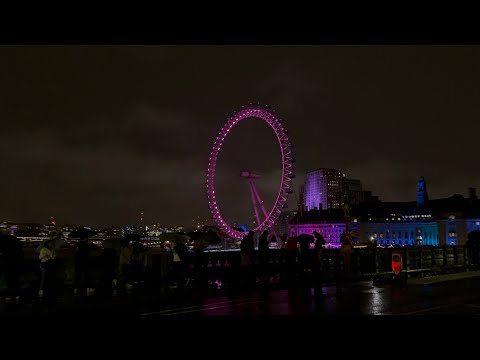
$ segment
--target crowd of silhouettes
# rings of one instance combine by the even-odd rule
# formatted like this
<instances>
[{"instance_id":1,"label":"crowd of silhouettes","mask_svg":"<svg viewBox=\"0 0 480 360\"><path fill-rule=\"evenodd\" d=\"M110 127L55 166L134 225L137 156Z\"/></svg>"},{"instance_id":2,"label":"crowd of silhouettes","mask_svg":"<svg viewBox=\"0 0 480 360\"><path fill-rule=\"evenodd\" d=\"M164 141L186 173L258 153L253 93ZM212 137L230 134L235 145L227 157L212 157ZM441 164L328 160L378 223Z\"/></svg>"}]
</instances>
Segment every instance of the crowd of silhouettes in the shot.
<instances>
[{"instance_id":1,"label":"crowd of silhouettes","mask_svg":"<svg viewBox=\"0 0 480 360\"><path fill-rule=\"evenodd\" d=\"M161 263L149 261L139 236L127 236L119 241L119 246L107 246L107 242L101 247L96 246L89 237L83 237L75 242L73 260L73 297L79 302L86 302L93 289L97 299L104 300L116 296L124 296L130 293L133 288L140 288L146 280L162 289L163 294L168 293L180 298L184 296L186 286L192 282L195 294L204 294L212 284L212 280L208 277L214 273L210 269L216 265L207 264L208 258L204 252L205 246L194 246L192 251L187 247L188 237L183 240L166 243ZM241 239L239 253L231 253L229 267L222 267L231 295L236 296L243 294L249 295L258 289L262 293L267 293L272 284L272 248L281 243L285 261L286 286L291 290L313 288L316 295L322 295L322 288L327 274L334 270L337 282L341 280L342 275L351 271L352 242L347 233L342 234L342 248L333 254L335 269L328 269L331 261L324 256L326 241L319 232L288 237L285 233L278 239L276 234L266 230L259 234L250 231ZM46 240L38 249L37 281L29 288L36 288L36 297L49 305L63 298L66 278L66 260L57 258L58 246L54 239ZM11 235L0 235L0 266L6 288L4 294L8 300L17 300L25 293L22 289L22 276L26 271L24 267L24 250L19 239ZM480 238L480 230L469 233L466 246L470 264L479 266ZM367 244L361 266L368 272L375 273L377 245L374 240ZM340 258L345 266L340 270ZM193 280L191 272L193 268Z\"/></svg>"}]
</instances>

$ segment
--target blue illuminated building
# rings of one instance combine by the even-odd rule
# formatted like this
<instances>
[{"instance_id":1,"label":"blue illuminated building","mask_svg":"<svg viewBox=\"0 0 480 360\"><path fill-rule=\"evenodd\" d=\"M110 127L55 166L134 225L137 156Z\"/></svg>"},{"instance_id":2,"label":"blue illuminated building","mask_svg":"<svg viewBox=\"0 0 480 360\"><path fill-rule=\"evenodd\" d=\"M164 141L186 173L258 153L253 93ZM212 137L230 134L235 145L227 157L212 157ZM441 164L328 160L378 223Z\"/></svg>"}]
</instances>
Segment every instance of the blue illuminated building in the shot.
<instances>
[{"instance_id":1,"label":"blue illuminated building","mask_svg":"<svg viewBox=\"0 0 480 360\"><path fill-rule=\"evenodd\" d=\"M423 176L421 176L418 182L417 187L417 206L418 208L422 208L426 206L428 202L428 195L426 185L426 183Z\"/></svg>"},{"instance_id":2,"label":"blue illuminated building","mask_svg":"<svg viewBox=\"0 0 480 360\"><path fill-rule=\"evenodd\" d=\"M404 202L366 202L353 206L350 214L351 218L350 227L355 233L355 243L362 244L375 240L379 245L390 246L405 246L426 245L430 246L449 245L464 245L470 232L480 229L480 202L476 196L474 188L470 188L468 197L457 194L447 198L429 200L426 182L422 175L417 184L416 201ZM337 243L339 238L338 232L345 230L343 214L340 210L329 209L327 210L314 210L298 213L290 223L288 234L292 236L317 231L324 233L324 237L332 239L332 243Z\"/></svg>"},{"instance_id":3,"label":"blue illuminated building","mask_svg":"<svg viewBox=\"0 0 480 360\"><path fill-rule=\"evenodd\" d=\"M372 220L365 219L357 224L357 231L359 235L358 239L360 243L365 243L370 240L374 240L380 245L390 245L405 246L422 245L439 246L438 228L437 223L431 215L425 214L406 215L396 214L391 214L382 218L371 218Z\"/></svg>"}]
</instances>

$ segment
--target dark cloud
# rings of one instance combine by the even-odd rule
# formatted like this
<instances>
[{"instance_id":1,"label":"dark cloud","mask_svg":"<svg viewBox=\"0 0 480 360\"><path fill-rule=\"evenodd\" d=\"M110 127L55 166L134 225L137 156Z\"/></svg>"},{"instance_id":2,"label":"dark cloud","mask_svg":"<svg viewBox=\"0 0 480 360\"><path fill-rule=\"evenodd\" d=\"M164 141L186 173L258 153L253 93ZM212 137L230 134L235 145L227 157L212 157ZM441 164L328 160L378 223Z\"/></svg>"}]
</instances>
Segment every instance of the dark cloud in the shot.
<instances>
[{"instance_id":1,"label":"dark cloud","mask_svg":"<svg viewBox=\"0 0 480 360\"><path fill-rule=\"evenodd\" d=\"M59 221L100 224L138 222L141 210L148 221L157 220L166 224L189 223L194 216L209 218L204 190L204 176L211 144L226 119L242 105L259 101L273 106L284 119L295 147L296 171L295 188L303 182L305 171L320 167L338 168L359 179L384 200L410 200L414 198L416 182L420 174L426 177L431 197L448 196L453 193L466 193L466 187L479 185L480 171L476 165L479 108L480 52L479 47L412 46L87 46L23 47L5 46L0 49L0 148L2 201L0 219L47 221L53 214ZM217 181L225 216L230 220L251 221L252 213L247 184L238 175L241 170L248 169L262 174L258 188L267 205L273 203L279 183L279 155L276 140L267 125L259 121L245 120L229 136L219 160ZM294 196L290 198L290 208L295 206Z\"/></svg>"}]
</instances>

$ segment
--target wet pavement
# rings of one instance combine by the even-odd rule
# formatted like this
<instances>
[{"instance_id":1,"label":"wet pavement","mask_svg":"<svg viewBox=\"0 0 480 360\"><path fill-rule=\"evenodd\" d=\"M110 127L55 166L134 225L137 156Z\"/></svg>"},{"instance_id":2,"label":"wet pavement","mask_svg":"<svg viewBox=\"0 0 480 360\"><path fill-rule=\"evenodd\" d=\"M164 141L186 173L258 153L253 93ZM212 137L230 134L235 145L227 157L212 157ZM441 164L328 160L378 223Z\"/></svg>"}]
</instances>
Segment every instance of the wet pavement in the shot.
<instances>
[{"instance_id":1,"label":"wet pavement","mask_svg":"<svg viewBox=\"0 0 480 360\"><path fill-rule=\"evenodd\" d=\"M370 281L346 283L339 287L334 284L323 285L321 295L316 295L314 289L277 289L261 293L257 291L248 296L242 295L237 297L225 296L211 296L204 298L193 296L181 299L140 296L131 296L123 298L115 298L107 302L88 301L83 304L77 304L74 297L64 299L64 303L58 303L48 307L37 302L16 304L0 302L0 315L41 315L45 314L74 315L106 315L183 316L216 315L245 316L280 316L284 315L305 316L407 315L480 315L480 277L467 274L464 278L459 277L443 278L433 277L410 282L407 287L400 285L375 285Z\"/></svg>"},{"instance_id":2,"label":"wet pavement","mask_svg":"<svg viewBox=\"0 0 480 360\"><path fill-rule=\"evenodd\" d=\"M298 291L278 290L272 291L265 295L242 296L237 299L222 297L208 299L201 304L181 306L172 306L161 310L141 313L146 316L173 315L231 315L235 316L250 315L258 316L281 315L310 316L310 315L325 316L391 315L402 315L427 314L438 315L443 314L480 315L480 279L476 278L432 285L410 286L406 288L395 287L390 285L382 287L373 286L370 282L364 282L342 287L339 292L335 286L323 287L321 296L315 296L313 289L305 292Z\"/></svg>"}]
</instances>

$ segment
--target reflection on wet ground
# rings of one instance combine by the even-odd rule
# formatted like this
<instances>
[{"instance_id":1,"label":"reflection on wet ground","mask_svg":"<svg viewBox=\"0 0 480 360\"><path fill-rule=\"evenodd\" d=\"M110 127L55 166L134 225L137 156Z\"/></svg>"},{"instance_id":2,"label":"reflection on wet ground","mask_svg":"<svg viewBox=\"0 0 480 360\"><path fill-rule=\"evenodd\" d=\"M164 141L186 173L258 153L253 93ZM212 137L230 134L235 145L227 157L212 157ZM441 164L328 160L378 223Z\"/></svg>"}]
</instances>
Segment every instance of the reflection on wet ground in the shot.
<instances>
[{"instance_id":1,"label":"reflection on wet ground","mask_svg":"<svg viewBox=\"0 0 480 360\"><path fill-rule=\"evenodd\" d=\"M375 287L368 281L347 285L340 288L333 286L323 287L321 295L316 295L313 289L274 290L262 295L243 296L233 299L226 297L209 298L201 303L192 305L168 308L161 311L146 313L150 315L232 315L236 316L249 315L261 316L270 315L356 315L437 314L480 314L480 279L466 279L461 281L432 285L413 286L405 288L391 286Z\"/></svg>"},{"instance_id":2,"label":"reflection on wet ground","mask_svg":"<svg viewBox=\"0 0 480 360\"><path fill-rule=\"evenodd\" d=\"M137 297L115 298L108 302L77 304L72 299L48 308L39 304L12 304L0 303L0 314L5 315L51 314L74 315L140 315L156 316L171 315L190 316L213 315L250 316L292 315L297 316L347 316L370 315L441 315L445 314L474 315L480 314L480 277L440 283L397 287L390 285L374 286L371 281L344 283L338 287L334 284L324 285L319 293L312 288L272 289L262 292L255 291L250 295L241 294L237 296L219 295L202 297L199 293L187 298L175 299L166 302L157 297Z\"/></svg>"}]
</instances>

